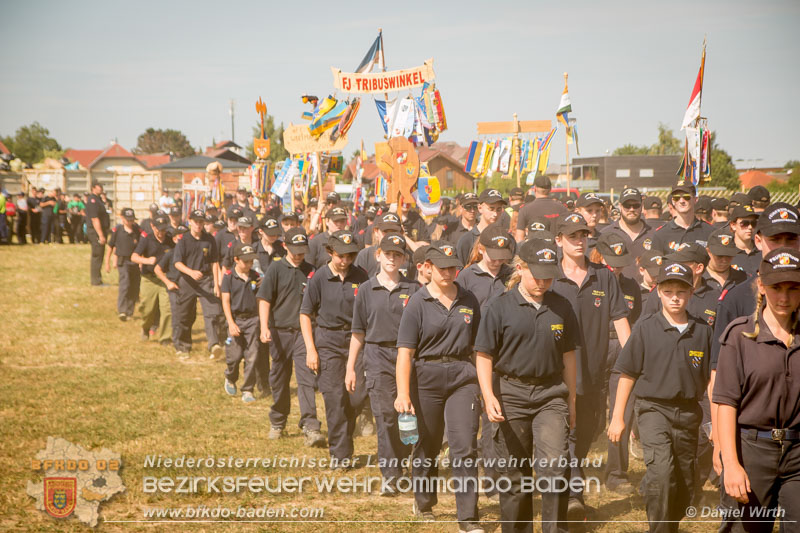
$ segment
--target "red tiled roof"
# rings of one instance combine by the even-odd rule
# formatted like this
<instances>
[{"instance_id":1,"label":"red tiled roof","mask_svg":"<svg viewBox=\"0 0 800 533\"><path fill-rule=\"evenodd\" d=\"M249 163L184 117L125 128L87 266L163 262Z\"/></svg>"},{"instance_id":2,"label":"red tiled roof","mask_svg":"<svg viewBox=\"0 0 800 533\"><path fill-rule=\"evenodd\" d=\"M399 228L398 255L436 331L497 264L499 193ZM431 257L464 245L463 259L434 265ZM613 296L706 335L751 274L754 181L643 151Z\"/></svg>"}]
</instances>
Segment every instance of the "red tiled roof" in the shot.
<instances>
[{"instance_id":1,"label":"red tiled roof","mask_svg":"<svg viewBox=\"0 0 800 533\"><path fill-rule=\"evenodd\" d=\"M379 168L375 162L374 155L363 162L362 167L364 171L361 179L370 181L375 179L381 172ZM351 176L355 176L356 168L355 158L346 166Z\"/></svg>"},{"instance_id":2,"label":"red tiled roof","mask_svg":"<svg viewBox=\"0 0 800 533\"><path fill-rule=\"evenodd\" d=\"M751 170L741 174L739 177L741 183L747 190L757 185L765 186L775 179L773 176L757 170Z\"/></svg>"},{"instance_id":3,"label":"red tiled roof","mask_svg":"<svg viewBox=\"0 0 800 533\"><path fill-rule=\"evenodd\" d=\"M112 143L109 147L105 149L97 159L106 158L134 158L133 154L127 150L117 143Z\"/></svg>"},{"instance_id":4,"label":"red tiled roof","mask_svg":"<svg viewBox=\"0 0 800 533\"><path fill-rule=\"evenodd\" d=\"M135 157L147 168L151 168L165 164L170 162L170 158L169 154L140 154Z\"/></svg>"},{"instance_id":5,"label":"red tiled roof","mask_svg":"<svg viewBox=\"0 0 800 533\"><path fill-rule=\"evenodd\" d=\"M238 148L242 148L232 140L224 140L217 143L216 142L215 148L219 149L220 148L225 148L230 146Z\"/></svg>"},{"instance_id":6,"label":"red tiled roof","mask_svg":"<svg viewBox=\"0 0 800 533\"><path fill-rule=\"evenodd\" d=\"M469 148L463 147L452 141L446 142L435 142L430 148L445 154L455 160L461 162L466 161L466 156Z\"/></svg>"},{"instance_id":7,"label":"red tiled roof","mask_svg":"<svg viewBox=\"0 0 800 533\"><path fill-rule=\"evenodd\" d=\"M6 154L10 154L10 152L6 146L0 140L0 153Z\"/></svg>"},{"instance_id":8,"label":"red tiled roof","mask_svg":"<svg viewBox=\"0 0 800 533\"><path fill-rule=\"evenodd\" d=\"M88 169L91 165L103 152L103 150L80 150L70 149L65 152L64 156L73 162L77 161L81 166Z\"/></svg>"}]
</instances>

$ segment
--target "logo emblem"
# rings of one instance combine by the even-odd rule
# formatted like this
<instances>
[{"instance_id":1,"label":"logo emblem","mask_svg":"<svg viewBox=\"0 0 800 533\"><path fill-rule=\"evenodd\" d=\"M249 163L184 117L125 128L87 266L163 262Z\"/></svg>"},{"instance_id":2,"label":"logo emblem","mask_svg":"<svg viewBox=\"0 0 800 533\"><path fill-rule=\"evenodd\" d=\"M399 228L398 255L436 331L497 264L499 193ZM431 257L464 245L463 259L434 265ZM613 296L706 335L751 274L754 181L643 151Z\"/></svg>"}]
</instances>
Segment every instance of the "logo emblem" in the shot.
<instances>
[{"instance_id":1,"label":"logo emblem","mask_svg":"<svg viewBox=\"0 0 800 533\"><path fill-rule=\"evenodd\" d=\"M671 241L668 246L670 248L668 249L677 250L677 244L675 241Z\"/></svg>"},{"instance_id":2,"label":"logo emblem","mask_svg":"<svg viewBox=\"0 0 800 533\"><path fill-rule=\"evenodd\" d=\"M788 212L784 210L781 210L780 213L780 218L785 219L789 218L788 217Z\"/></svg>"},{"instance_id":3,"label":"logo emblem","mask_svg":"<svg viewBox=\"0 0 800 533\"><path fill-rule=\"evenodd\" d=\"M781 256L779 260L779 263L782 265L786 265L790 264L790 260L788 256Z\"/></svg>"},{"instance_id":4,"label":"logo emblem","mask_svg":"<svg viewBox=\"0 0 800 533\"><path fill-rule=\"evenodd\" d=\"M352 241L352 237L350 234L344 233L346 234L341 235L341 240L346 244L350 244Z\"/></svg>"},{"instance_id":5,"label":"logo emblem","mask_svg":"<svg viewBox=\"0 0 800 533\"><path fill-rule=\"evenodd\" d=\"M549 249L545 249L543 255L546 260L548 260L552 259L552 253Z\"/></svg>"},{"instance_id":6,"label":"logo emblem","mask_svg":"<svg viewBox=\"0 0 800 533\"><path fill-rule=\"evenodd\" d=\"M621 255L623 251L623 244L619 243L620 244L615 244L611 245L611 248L615 255Z\"/></svg>"},{"instance_id":7,"label":"logo emblem","mask_svg":"<svg viewBox=\"0 0 800 533\"><path fill-rule=\"evenodd\" d=\"M556 341L561 340L561 339L563 335L563 324L552 324L551 327L551 331L553 331L554 337Z\"/></svg>"},{"instance_id":8,"label":"logo emblem","mask_svg":"<svg viewBox=\"0 0 800 533\"><path fill-rule=\"evenodd\" d=\"M465 323L469 325L470 323L471 325L472 317L472 316L468 314L465 314L463 315Z\"/></svg>"},{"instance_id":9,"label":"logo emblem","mask_svg":"<svg viewBox=\"0 0 800 533\"><path fill-rule=\"evenodd\" d=\"M45 503L45 509L47 513L56 518L65 518L71 515L74 510L76 505L77 487L77 479L74 477L53 477L44 479Z\"/></svg>"},{"instance_id":10,"label":"logo emblem","mask_svg":"<svg viewBox=\"0 0 800 533\"><path fill-rule=\"evenodd\" d=\"M598 308L601 306L602 301L600 297L596 297L594 301L594 306Z\"/></svg>"},{"instance_id":11,"label":"logo emblem","mask_svg":"<svg viewBox=\"0 0 800 533\"><path fill-rule=\"evenodd\" d=\"M543 231L546 229L544 224L540 222L535 222L530 225L529 229L535 231Z\"/></svg>"},{"instance_id":12,"label":"logo emblem","mask_svg":"<svg viewBox=\"0 0 800 533\"><path fill-rule=\"evenodd\" d=\"M727 246L731 241L731 237L728 235L721 235L720 237L720 241L722 245Z\"/></svg>"},{"instance_id":13,"label":"logo emblem","mask_svg":"<svg viewBox=\"0 0 800 533\"><path fill-rule=\"evenodd\" d=\"M634 307L634 302L631 300L627 300L627 306L631 311Z\"/></svg>"},{"instance_id":14,"label":"logo emblem","mask_svg":"<svg viewBox=\"0 0 800 533\"><path fill-rule=\"evenodd\" d=\"M500 247L504 247L506 243L506 239L501 237L497 239L497 245Z\"/></svg>"},{"instance_id":15,"label":"logo emblem","mask_svg":"<svg viewBox=\"0 0 800 533\"><path fill-rule=\"evenodd\" d=\"M652 244L652 240L648 238L643 241L643 248L648 251L651 250Z\"/></svg>"},{"instance_id":16,"label":"logo emblem","mask_svg":"<svg viewBox=\"0 0 800 533\"><path fill-rule=\"evenodd\" d=\"M676 264L677 265L673 265L670 270L673 273L679 273L681 270L680 266Z\"/></svg>"},{"instance_id":17,"label":"logo emblem","mask_svg":"<svg viewBox=\"0 0 800 533\"><path fill-rule=\"evenodd\" d=\"M704 351L698 351L690 350L688 354L690 362L693 368L699 368L702 362L704 355Z\"/></svg>"},{"instance_id":18,"label":"logo emblem","mask_svg":"<svg viewBox=\"0 0 800 533\"><path fill-rule=\"evenodd\" d=\"M449 246L446 246L442 247L442 252L447 256L452 256L453 254L453 247Z\"/></svg>"}]
</instances>

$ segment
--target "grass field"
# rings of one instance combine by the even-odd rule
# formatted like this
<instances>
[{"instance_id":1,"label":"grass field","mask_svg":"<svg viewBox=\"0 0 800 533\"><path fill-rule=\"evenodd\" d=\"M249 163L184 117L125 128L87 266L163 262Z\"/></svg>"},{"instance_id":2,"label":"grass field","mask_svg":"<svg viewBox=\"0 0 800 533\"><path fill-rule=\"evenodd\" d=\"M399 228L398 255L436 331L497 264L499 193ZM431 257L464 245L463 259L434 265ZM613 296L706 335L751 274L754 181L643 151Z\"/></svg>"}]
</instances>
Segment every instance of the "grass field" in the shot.
<instances>
[{"instance_id":1,"label":"grass field","mask_svg":"<svg viewBox=\"0 0 800 533\"><path fill-rule=\"evenodd\" d=\"M319 493L315 490L299 494L144 494L142 485L144 476L279 476L331 475L327 469L229 468L172 469L144 468L145 455L208 457L328 456L326 449L305 449L297 423L297 405L294 397L288 437L277 442L267 441L269 399L248 406L222 392L223 364L207 359L201 314L195 324L193 357L187 362L178 362L172 349L141 341L138 311L134 321L122 323L116 317L116 272L105 276L109 287L91 288L88 279L89 247L70 245L0 247L0 274L5 296L0 312L0 430L4 438L0 460L0 530L86 530L85 526L73 518L59 521L36 509L25 489L28 480L39 481L43 475L30 469L30 460L45 446L48 436L61 437L87 448L105 447L122 455L121 476L127 490L100 506L100 530L133 531L185 528L200 531L260 530L265 531L456 531L454 496L445 493L435 511L440 522L431 524L418 523L411 517L412 495L384 499L376 494ZM182 507L202 504L212 507L318 507L324 509L324 522L293 521L273 523L148 523L115 521L142 521L144 509L151 506ZM588 496L587 503L595 509L590 522L573 525L575 530L606 532L647 530L645 522L611 522L646 520L643 501L639 496L623 497L603 490ZM499 505L481 496L479 507L487 531L499 531ZM356 439L356 453L364 460L375 451L375 437ZM715 531L717 522L681 524L684 531ZM338 476L379 476L378 468L362 467ZM643 463L632 458L631 480L636 486L643 474ZM321 395L316 396L320 420L325 420ZM591 454L603 454L604 448L598 440ZM704 496L710 505L716 497L709 489ZM590 469L586 475L602 478L601 472ZM368 521L345 524L343 520Z\"/></svg>"}]
</instances>

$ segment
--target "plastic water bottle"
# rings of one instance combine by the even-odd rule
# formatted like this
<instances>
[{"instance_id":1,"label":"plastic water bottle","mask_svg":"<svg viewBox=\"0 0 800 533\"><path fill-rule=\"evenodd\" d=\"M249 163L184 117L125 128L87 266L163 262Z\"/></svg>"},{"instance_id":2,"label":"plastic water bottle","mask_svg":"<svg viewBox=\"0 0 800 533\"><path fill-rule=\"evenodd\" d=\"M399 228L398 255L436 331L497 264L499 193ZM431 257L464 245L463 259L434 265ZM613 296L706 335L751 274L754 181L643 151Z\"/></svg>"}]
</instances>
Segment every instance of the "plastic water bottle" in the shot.
<instances>
[{"instance_id":1,"label":"plastic water bottle","mask_svg":"<svg viewBox=\"0 0 800 533\"><path fill-rule=\"evenodd\" d=\"M229 346L232 343L233 339L231 336L228 336L225 341L225 344Z\"/></svg>"},{"instance_id":2,"label":"plastic water bottle","mask_svg":"<svg viewBox=\"0 0 800 533\"><path fill-rule=\"evenodd\" d=\"M406 445L413 445L417 443L419 438L417 423L417 419L415 415L410 413L401 413L398 417L398 421L399 435L402 443Z\"/></svg>"}]
</instances>

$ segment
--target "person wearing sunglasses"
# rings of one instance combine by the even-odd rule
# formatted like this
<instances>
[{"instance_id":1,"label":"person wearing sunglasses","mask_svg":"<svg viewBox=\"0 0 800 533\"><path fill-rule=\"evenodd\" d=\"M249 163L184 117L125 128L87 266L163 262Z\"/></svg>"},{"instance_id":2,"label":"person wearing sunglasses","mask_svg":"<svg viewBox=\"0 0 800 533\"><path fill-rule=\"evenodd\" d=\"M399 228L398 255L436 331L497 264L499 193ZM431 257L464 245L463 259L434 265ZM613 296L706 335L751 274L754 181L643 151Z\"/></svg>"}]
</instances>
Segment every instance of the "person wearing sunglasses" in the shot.
<instances>
[{"instance_id":1,"label":"person wearing sunglasses","mask_svg":"<svg viewBox=\"0 0 800 533\"><path fill-rule=\"evenodd\" d=\"M739 251L732 261L732 265L745 271L750 276L754 275L757 271L761 262L761 252L756 246L754 240L754 231L759 215L755 213L751 205L738 205L732 210L730 222L730 226L734 236L734 242Z\"/></svg>"},{"instance_id":2,"label":"person wearing sunglasses","mask_svg":"<svg viewBox=\"0 0 800 533\"><path fill-rule=\"evenodd\" d=\"M692 184L677 185L672 188L669 198L669 205L674 213L674 219L657 228L653 237L653 247L665 254L677 249L680 244L687 243L698 243L704 248L707 244L708 238L714 229L711 225L700 220L695 215L695 188Z\"/></svg>"},{"instance_id":3,"label":"person wearing sunglasses","mask_svg":"<svg viewBox=\"0 0 800 533\"><path fill-rule=\"evenodd\" d=\"M485 228L499 220L500 215L504 212L504 208L507 202L500 192L496 189L489 188L482 191L479 196L478 201L478 212L480 218L476 225L468 232L463 235L456 244L456 250L457 256L462 265L468 263L475 242ZM513 247L511 252L515 252L515 247Z\"/></svg>"},{"instance_id":4,"label":"person wearing sunglasses","mask_svg":"<svg viewBox=\"0 0 800 533\"><path fill-rule=\"evenodd\" d=\"M642 218L643 198L639 190L632 187L626 187L622 192L619 199L619 206L620 218L602 229L601 234L613 233L621 237L633 259L629 264L623 268L622 274L641 283L642 278L636 263L636 259L652 248L654 228Z\"/></svg>"},{"instance_id":5,"label":"person wearing sunglasses","mask_svg":"<svg viewBox=\"0 0 800 533\"><path fill-rule=\"evenodd\" d=\"M461 208L458 223L454 225L453 229L448 228L443 234L441 238L456 246L461 237L465 234L470 232L474 227L477 221L478 207L479 202L477 194L469 192L462 195L460 201Z\"/></svg>"}]
</instances>

